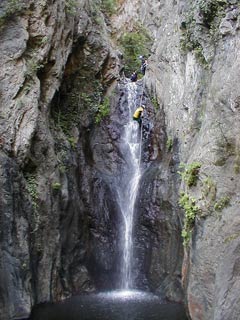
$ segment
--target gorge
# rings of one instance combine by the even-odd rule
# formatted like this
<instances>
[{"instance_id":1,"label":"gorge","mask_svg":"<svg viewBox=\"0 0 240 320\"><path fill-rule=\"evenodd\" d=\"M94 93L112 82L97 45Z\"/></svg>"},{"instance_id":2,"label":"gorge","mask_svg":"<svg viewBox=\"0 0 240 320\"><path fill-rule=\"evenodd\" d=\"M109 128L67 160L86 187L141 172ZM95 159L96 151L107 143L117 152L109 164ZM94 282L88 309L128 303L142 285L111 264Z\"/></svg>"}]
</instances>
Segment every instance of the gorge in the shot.
<instances>
[{"instance_id":1,"label":"gorge","mask_svg":"<svg viewBox=\"0 0 240 320\"><path fill-rule=\"evenodd\" d=\"M78 295L122 289L135 289L153 294L167 301L184 305L189 319L196 320L240 320L240 244L239 187L240 159L239 125L240 91L239 83L240 51L240 8L238 0L154 0L150 2L143 0L38 0L2 0L0 4L0 188L0 320L27 319L33 307L44 302L58 302ZM138 54L148 54L148 64L145 76L134 84L126 79L140 64ZM136 123L131 119L134 108L141 102L141 96L146 106L141 139Z\"/></svg>"}]
</instances>

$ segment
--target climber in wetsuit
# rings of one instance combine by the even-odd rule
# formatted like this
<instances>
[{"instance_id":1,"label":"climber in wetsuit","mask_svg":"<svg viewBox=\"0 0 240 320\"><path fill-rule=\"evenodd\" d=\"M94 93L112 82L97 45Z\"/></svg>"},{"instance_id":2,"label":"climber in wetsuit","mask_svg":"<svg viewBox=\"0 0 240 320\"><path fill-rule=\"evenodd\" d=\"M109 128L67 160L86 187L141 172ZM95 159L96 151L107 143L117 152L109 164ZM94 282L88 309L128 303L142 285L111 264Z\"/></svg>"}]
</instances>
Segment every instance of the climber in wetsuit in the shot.
<instances>
[{"instance_id":1,"label":"climber in wetsuit","mask_svg":"<svg viewBox=\"0 0 240 320\"><path fill-rule=\"evenodd\" d=\"M141 72L144 76L145 74L146 68L148 64L147 61L147 60L144 56L140 56L139 58L141 61Z\"/></svg>"},{"instance_id":2,"label":"climber in wetsuit","mask_svg":"<svg viewBox=\"0 0 240 320\"><path fill-rule=\"evenodd\" d=\"M131 78L130 78L132 82L136 82L137 80L138 75L136 71L134 71L131 76Z\"/></svg>"},{"instance_id":3,"label":"climber in wetsuit","mask_svg":"<svg viewBox=\"0 0 240 320\"><path fill-rule=\"evenodd\" d=\"M142 123L142 114L145 108L145 105L141 105L143 106L139 106L135 111L133 115L133 120L137 121L139 124L140 127Z\"/></svg>"}]
</instances>

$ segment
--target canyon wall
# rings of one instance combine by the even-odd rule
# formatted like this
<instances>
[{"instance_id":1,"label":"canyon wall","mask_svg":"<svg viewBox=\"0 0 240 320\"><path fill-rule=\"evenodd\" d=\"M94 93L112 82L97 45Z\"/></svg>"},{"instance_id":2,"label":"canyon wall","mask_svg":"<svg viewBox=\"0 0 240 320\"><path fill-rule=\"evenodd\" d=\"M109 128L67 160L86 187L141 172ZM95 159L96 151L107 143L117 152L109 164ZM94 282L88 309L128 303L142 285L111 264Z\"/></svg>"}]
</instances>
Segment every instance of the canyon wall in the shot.
<instances>
[{"instance_id":1,"label":"canyon wall","mask_svg":"<svg viewBox=\"0 0 240 320\"><path fill-rule=\"evenodd\" d=\"M33 305L40 302L59 300L77 293L112 286L116 259L116 251L118 232L117 206L101 171L97 145L102 132L99 126L95 126L95 118L100 104L106 91L118 76L121 68L121 54L113 49L107 35L108 29L103 15L100 10L100 3L88 1L42 1L38 3L31 1L5 1L0 4L1 22L0 46L1 54L1 85L0 89L1 113L0 135L1 139L1 205L0 300L0 319L27 318ZM110 152L107 133L103 131L102 150L107 156ZM102 171L107 175L109 169L105 158L105 165Z\"/></svg>"},{"instance_id":2,"label":"canyon wall","mask_svg":"<svg viewBox=\"0 0 240 320\"><path fill-rule=\"evenodd\" d=\"M240 318L239 279L240 218L238 213L240 160L239 127L240 89L238 83L240 32L239 4L236 0L220 1L147 1L133 0L119 1L118 14L110 16L104 12L101 1L66 1L43 0L37 4L33 1L4 1L0 5L0 81L0 170L1 174L0 219L1 223L0 280L0 317L4 320L27 317L33 305L46 301L57 301L75 294L97 290L113 289L117 287L121 252L119 245L121 216L114 192L115 179L125 164L124 155L118 152L125 117L124 108L127 100L122 79L122 54L116 46L118 37L125 31L132 31L137 23L141 23L153 39L144 85L147 114L143 136L143 173L136 205L134 237L135 251L133 262L138 288L152 291L168 299L181 302L184 294L190 319L236 319ZM194 221L186 226L185 212L178 204L181 193L193 201L185 203L194 213ZM186 178L186 168L198 162L198 170L191 185ZM181 235L182 228L187 232L186 244L183 251ZM110 107L108 116L102 117L100 106L104 109ZM184 163L182 177L178 174L180 162Z\"/></svg>"},{"instance_id":3,"label":"canyon wall","mask_svg":"<svg viewBox=\"0 0 240 320\"><path fill-rule=\"evenodd\" d=\"M240 285L239 278L240 219L239 214L239 99L240 93L239 82L240 10L238 1L152 1L134 1L125 1L120 16L116 17L115 25L118 29L121 24L131 30L138 19L150 31L154 41L146 75L148 89L156 98L165 115L165 129L168 137L174 141L173 150L187 170L191 164L200 163L200 169L192 186L185 178L178 190L179 198L182 191L192 199L198 210L189 234L190 241L185 248L182 272L186 301L191 319L238 319L240 315L240 306L237 291ZM184 226L184 212L179 212L179 216Z\"/></svg>"}]
</instances>

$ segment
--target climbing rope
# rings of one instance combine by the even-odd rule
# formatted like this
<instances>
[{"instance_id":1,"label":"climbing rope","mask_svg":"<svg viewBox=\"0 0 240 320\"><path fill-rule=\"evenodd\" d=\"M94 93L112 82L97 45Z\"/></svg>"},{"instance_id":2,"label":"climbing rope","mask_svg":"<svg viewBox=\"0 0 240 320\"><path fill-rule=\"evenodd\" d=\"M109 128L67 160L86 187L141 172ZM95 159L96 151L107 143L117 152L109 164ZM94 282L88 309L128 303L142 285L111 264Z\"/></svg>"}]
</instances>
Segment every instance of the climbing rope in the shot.
<instances>
[{"instance_id":1,"label":"climbing rope","mask_svg":"<svg viewBox=\"0 0 240 320\"><path fill-rule=\"evenodd\" d=\"M145 75L143 78L143 83L142 94L140 100L140 105L141 107L143 95L144 91L145 83Z\"/></svg>"},{"instance_id":2,"label":"climbing rope","mask_svg":"<svg viewBox=\"0 0 240 320\"><path fill-rule=\"evenodd\" d=\"M143 129L143 125L141 122L140 135L140 143L139 158L139 168L140 166L141 161L142 145L142 137ZM143 93L144 93L145 83L145 75L143 78L143 83L142 94L140 100L140 106L142 105Z\"/></svg>"}]
</instances>

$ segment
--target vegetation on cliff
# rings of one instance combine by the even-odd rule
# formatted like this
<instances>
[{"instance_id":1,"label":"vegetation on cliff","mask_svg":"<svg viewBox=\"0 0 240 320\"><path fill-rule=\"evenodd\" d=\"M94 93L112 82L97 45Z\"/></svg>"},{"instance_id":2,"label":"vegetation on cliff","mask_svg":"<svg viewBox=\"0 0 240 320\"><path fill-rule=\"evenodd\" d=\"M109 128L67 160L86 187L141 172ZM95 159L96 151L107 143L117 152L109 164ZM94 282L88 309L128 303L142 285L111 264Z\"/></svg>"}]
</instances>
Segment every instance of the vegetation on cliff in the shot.
<instances>
[{"instance_id":1,"label":"vegetation on cliff","mask_svg":"<svg viewBox=\"0 0 240 320\"><path fill-rule=\"evenodd\" d=\"M122 49L124 55L125 67L125 71L128 77L135 69L136 71L140 70L141 61L139 60L139 56L142 55L148 57L150 53L150 49L152 44L152 40L149 34L145 28L139 23L134 26L134 29L131 31L127 31L122 34L119 40L119 43Z\"/></svg>"},{"instance_id":2,"label":"vegetation on cliff","mask_svg":"<svg viewBox=\"0 0 240 320\"><path fill-rule=\"evenodd\" d=\"M194 52L196 57L201 64L205 66L210 62L204 51L204 48L209 45L214 45L220 36L219 27L222 19L226 14L226 10L230 4L225 0L199 0L190 2L190 6L187 11L184 15L181 25L182 35L180 42L182 51L185 52L191 51Z\"/></svg>"}]
</instances>

